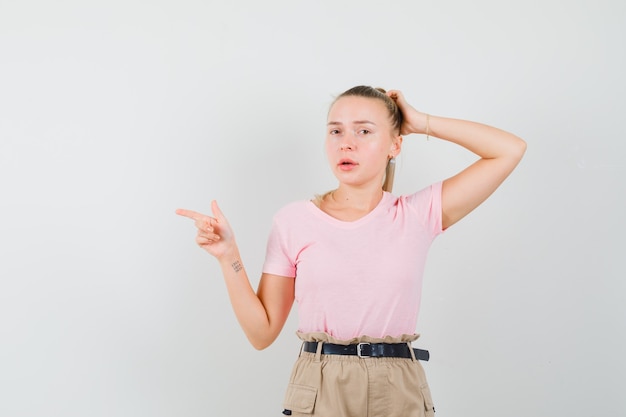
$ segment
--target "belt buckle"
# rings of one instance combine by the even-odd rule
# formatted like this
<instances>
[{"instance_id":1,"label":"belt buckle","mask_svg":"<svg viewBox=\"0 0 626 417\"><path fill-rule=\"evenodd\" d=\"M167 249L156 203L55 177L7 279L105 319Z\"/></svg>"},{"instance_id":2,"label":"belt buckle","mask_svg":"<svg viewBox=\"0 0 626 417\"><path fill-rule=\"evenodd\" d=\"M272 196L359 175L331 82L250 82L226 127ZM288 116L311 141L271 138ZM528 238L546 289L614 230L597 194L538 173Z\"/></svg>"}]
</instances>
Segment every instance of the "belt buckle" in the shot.
<instances>
[{"instance_id":1,"label":"belt buckle","mask_svg":"<svg viewBox=\"0 0 626 417\"><path fill-rule=\"evenodd\" d=\"M357 356L360 358L368 357L372 355L365 355L365 357L362 353L362 346L365 345L371 345L371 343L358 343L356 347Z\"/></svg>"}]
</instances>

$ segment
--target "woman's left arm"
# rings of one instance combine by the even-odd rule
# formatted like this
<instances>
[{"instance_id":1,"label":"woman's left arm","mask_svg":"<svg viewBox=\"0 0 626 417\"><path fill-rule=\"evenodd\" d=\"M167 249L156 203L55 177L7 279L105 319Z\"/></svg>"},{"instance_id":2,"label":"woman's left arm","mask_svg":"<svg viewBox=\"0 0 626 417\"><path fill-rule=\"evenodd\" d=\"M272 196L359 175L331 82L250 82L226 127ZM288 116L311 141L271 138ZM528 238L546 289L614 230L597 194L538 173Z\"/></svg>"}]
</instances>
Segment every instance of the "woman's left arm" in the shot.
<instances>
[{"instance_id":1,"label":"woman's left arm","mask_svg":"<svg viewBox=\"0 0 626 417\"><path fill-rule=\"evenodd\" d=\"M399 91L389 91L389 96L394 99L402 111L404 118L401 134L420 133L439 138L459 145L478 155L480 159L457 174L444 181L442 191L442 225L445 230L467 215L489 197L508 176L518 164L526 150L526 143L515 135L497 128L474 122L428 115L418 111L408 104Z\"/></svg>"}]
</instances>

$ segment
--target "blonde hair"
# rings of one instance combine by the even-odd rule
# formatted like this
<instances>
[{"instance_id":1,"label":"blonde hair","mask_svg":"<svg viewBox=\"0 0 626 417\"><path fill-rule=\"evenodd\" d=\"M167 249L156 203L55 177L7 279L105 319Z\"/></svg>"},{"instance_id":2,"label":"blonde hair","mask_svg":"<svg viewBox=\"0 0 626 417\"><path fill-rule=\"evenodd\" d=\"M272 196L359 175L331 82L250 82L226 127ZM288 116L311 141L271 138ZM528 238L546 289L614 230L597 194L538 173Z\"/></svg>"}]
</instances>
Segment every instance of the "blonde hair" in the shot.
<instances>
[{"instance_id":1,"label":"blonde hair","mask_svg":"<svg viewBox=\"0 0 626 417\"><path fill-rule=\"evenodd\" d=\"M387 163L385 174L385 178L382 187L384 191L391 192L393 188L393 185L395 173L395 167L396 163L395 158L390 158Z\"/></svg>"}]
</instances>

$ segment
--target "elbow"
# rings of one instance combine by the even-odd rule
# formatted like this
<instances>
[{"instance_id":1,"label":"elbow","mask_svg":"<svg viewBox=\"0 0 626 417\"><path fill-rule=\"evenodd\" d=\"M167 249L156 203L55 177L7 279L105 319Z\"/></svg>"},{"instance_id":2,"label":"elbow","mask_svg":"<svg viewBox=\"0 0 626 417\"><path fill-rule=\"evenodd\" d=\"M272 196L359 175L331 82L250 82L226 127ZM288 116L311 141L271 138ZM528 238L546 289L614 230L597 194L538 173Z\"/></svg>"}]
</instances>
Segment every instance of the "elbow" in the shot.
<instances>
[{"instance_id":1,"label":"elbow","mask_svg":"<svg viewBox=\"0 0 626 417\"><path fill-rule=\"evenodd\" d=\"M520 158L525 154L527 147L527 142L520 138L518 138L518 144L517 146L520 157Z\"/></svg>"},{"instance_id":2,"label":"elbow","mask_svg":"<svg viewBox=\"0 0 626 417\"><path fill-rule=\"evenodd\" d=\"M248 339L253 348L259 351L263 350L270 346L276 338L250 337L248 337Z\"/></svg>"},{"instance_id":3,"label":"elbow","mask_svg":"<svg viewBox=\"0 0 626 417\"><path fill-rule=\"evenodd\" d=\"M511 147L510 152L511 157L517 161L518 162L521 160L525 153L527 148L527 143L522 139L518 137L515 137L515 140Z\"/></svg>"},{"instance_id":4,"label":"elbow","mask_svg":"<svg viewBox=\"0 0 626 417\"><path fill-rule=\"evenodd\" d=\"M270 346L271 343L265 343L251 342L252 345L254 349L258 350L256 351L261 351L265 349Z\"/></svg>"}]
</instances>

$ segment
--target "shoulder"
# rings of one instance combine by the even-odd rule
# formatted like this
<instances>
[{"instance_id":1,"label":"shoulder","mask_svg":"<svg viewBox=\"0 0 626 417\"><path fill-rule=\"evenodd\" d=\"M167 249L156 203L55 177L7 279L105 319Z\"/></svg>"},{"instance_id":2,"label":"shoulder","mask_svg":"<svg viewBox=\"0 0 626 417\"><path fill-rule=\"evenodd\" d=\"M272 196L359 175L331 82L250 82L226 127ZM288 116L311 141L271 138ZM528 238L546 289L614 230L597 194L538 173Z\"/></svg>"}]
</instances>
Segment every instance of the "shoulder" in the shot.
<instances>
[{"instance_id":1,"label":"shoulder","mask_svg":"<svg viewBox=\"0 0 626 417\"><path fill-rule=\"evenodd\" d=\"M400 196L398 199L399 202L411 205L418 205L434 201L440 201L442 192L442 181L439 181L423 188L418 191L414 193Z\"/></svg>"},{"instance_id":2,"label":"shoulder","mask_svg":"<svg viewBox=\"0 0 626 417\"><path fill-rule=\"evenodd\" d=\"M396 213L404 213L405 215L416 216L425 224L430 223L434 225L441 223L442 207L442 182L436 182L412 194L398 196L395 204L396 208Z\"/></svg>"},{"instance_id":3,"label":"shoulder","mask_svg":"<svg viewBox=\"0 0 626 417\"><path fill-rule=\"evenodd\" d=\"M282 207L275 213L274 217L274 221L280 220L283 221L295 218L301 218L304 213L310 212L312 203L310 200L301 200L297 201L291 202Z\"/></svg>"}]
</instances>

